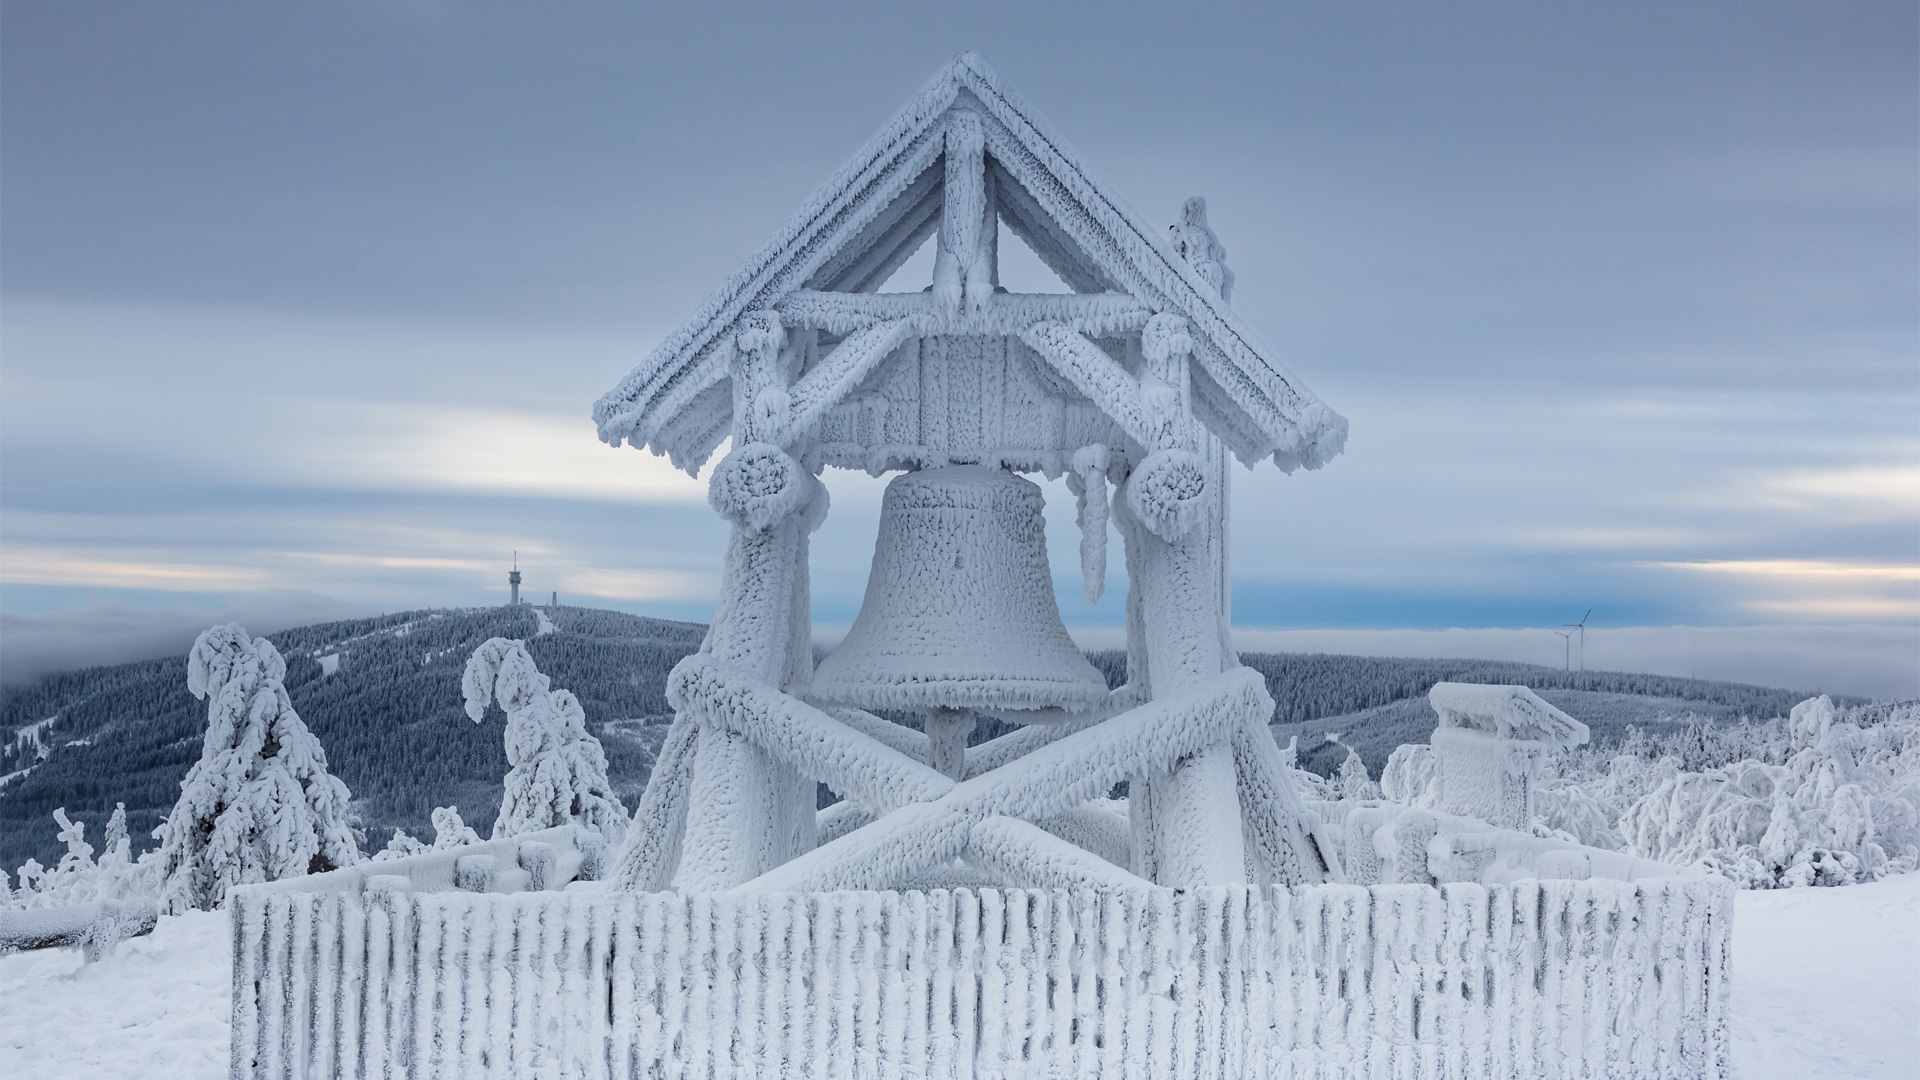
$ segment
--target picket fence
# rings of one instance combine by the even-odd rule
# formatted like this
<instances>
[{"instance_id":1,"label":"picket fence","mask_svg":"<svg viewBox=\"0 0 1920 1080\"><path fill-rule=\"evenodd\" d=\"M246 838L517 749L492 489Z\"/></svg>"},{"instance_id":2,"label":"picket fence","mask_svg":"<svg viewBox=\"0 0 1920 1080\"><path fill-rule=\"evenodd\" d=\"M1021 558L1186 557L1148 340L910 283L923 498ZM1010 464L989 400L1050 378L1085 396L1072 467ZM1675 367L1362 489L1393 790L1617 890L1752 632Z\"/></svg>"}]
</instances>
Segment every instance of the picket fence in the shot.
<instances>
[{"instance_id":1,"label":"picket fence","mask_svg":"<svg viewBox=\"0 0 1920 1080\"><path fill-rule=\"evenodd\" d=\"M1731 888L1717 879L1683 876L1640 881L1554 880L1483 884L1204 888L1093 893L1002 890L732 896L616 893L306 892L245 887L234 891L233 1077L1245 1077L1360 1078L1725 1077Z\"/></svg>"}]
</instances>

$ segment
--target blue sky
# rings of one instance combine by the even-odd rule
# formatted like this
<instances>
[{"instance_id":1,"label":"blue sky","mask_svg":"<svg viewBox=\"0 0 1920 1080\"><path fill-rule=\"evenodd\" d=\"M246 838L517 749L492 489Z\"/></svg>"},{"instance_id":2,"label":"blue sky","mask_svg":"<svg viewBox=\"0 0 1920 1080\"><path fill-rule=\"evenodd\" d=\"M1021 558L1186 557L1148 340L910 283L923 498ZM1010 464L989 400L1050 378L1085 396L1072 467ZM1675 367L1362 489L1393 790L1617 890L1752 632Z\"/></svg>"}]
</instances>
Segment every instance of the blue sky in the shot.
<instances>
[{"instance_id":1,"label":"blue sky","mask_svg":"<svg viewBox=\"0 0 1920 1080\"><path fill-rule=\"evenodd\" d=\"M1236 474L1235 623L1290 644L1560 657L1549 627L1595 607L1594 662L1685 673L1710 641L1708 674L1876 693L1920 693L1920 34L1913 4L1505 4L1192 7L842 4L811 14L769 5L347 3L328 5L10 3L0 48L0 658L9 671L173 649L188 626L231 613L267 626L344 613L497 602L516 547L532 593L693 619L709 613L724 534L695 482L650 457L597 444L586 411L953 52L980 48L1147 218L1169 220L1186 195L1205 194L1238 279L1235 306L1311 387L1353 422L1348 452L1319 474ZM815 545L817 617L843 624L858 606L878 507L876 482L833 476L836 513ZM1094 636L1117 621L1119 588L1098 608L1079 601L1063 489L1050 528L1065 617Z\"/></svg>"}]
</instances>

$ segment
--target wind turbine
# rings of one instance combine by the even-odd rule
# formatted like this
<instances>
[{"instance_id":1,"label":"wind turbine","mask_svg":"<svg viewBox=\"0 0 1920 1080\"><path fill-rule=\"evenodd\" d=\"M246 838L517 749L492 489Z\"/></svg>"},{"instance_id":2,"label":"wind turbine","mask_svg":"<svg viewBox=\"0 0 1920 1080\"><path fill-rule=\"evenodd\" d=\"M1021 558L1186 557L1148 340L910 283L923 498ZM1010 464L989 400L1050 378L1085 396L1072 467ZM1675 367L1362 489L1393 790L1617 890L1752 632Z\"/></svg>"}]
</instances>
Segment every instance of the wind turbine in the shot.
<instances>
[{"instance_id":1,"label":"wind turbine","mask_svg":"<svg viewBox=\"0 0 1920 1080\"><path fill-rule=\"evenodd\" d=\"M1584 673L1584 637L1587 621L1593 611L1590 607L1578 623L1562 625L1573 629L1568 631L1569 635L1577 630L1582 647L1580 671Z\"/></svg>"},{"instance_id":2,"label":"wind turbine","mask_svg":"<svg viewBox=\"0 0 1920 1080\"><path fill-rule=\"evenodd\" d=\"M1563 631L1559 630L1549 630L1563 638L1564 665L1566 670L1572 671L1570 648L1574 631L1570 630Z\"/></svg>"}]
</instances>

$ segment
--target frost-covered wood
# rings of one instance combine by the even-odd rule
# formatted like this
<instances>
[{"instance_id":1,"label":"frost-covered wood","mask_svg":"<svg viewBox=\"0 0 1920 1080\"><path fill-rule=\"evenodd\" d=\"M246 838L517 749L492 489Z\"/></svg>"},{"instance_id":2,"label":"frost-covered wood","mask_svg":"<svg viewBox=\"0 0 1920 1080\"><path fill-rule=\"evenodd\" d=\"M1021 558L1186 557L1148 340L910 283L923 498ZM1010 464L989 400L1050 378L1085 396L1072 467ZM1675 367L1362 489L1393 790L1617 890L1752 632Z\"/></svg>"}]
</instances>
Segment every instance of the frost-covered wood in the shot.
<instances>
[{"instance_id":1,"label":"frost-covered wood","mask_svg":"<svg viewBox=\"0 0 1920 1080\"><path fill-rule=\"evenodd\" d=\"M511 893L539 888L558 889L575 880L599 880L606 872L606 846L597 831L571 824L519 836L494 839L376 862L371 861L318 874L255 885L256 890L268 891L360 893L370 888L375 879L424 892L454 890ZM545 880L537 884L527 864L545 862Z\"/></svg>"},{"instance_id":2,"label":"frost-covered wood","mask_svg":"<svg viewBox=\"0 0 1920 1080\"><path fill-rule=\"evenodd\" d=\"M1196 411L1244 461L1272 457L1282 468L1317 467L1341 451L1346 422L1306 390L1228 307L1217 240L1191 206L1183 210L1178 235L1148 225L1124 206L979 56L958 57L883 127L777 234L649 357L596 404L594 413L603 440L651 447L692 471L727 434L729 395L713 392L728 379L733 336L741 321L804 291L871 292L931 231L939 230L935 287L927 297L955 314L992 307L991 243L995 216L1010 227L1078 293L1121 292L1151 310L1178 312L1195 327Z\"/></svg>"},{"instance_id":3,"label":"frost-covered wood","mask_svg":"<svg viewBox=\"0 0 1920 1080\"><path fill-rule=\"evenodd\" d=\"M887 887L902 875L961 855L971 827L990 816L1005 815L1034 820L1060 814L1110 790L1116 783L1138 772L1163 768L1212 746L1225 745L1234 727L1252 716L1266 716L1272 707L1260 676L1242 667L1184 692L1167 696L1055 740L999 768L964 781L936 800L905 806L742 885L746 891L808 891Z\"/></svg>"},{"instance_id":4,"label":"frost-covered wood","mask_svg":"<svg viewBox=\"0 0 1920 1080\"><path fill-rule=\"evenodd\" d=\"M123 901L110 899L72 906L28 909L0 908L0 956L17 951L74 946L81 946L89 963L109 954L118 941L151 933L158 919L158 904L150 898L137 898Z\"/></svg>"},{"instance_id":5,"label":"frost-covered wood","mask_svg":"<svg viewBox=\"0 0 1920 1080\"><path fill-rule=\"evenodd\" d=\"M1165 1078L1313 1076L1330 1080L1531 1080L1552 1076L1716 1080L1728 1075L1727 987L1731 889L1719 879L1687 877L1653 881L1557 880L1498 884L1123 889L1095 892L992 890L732 896L605 893L505 896L391 890L368 896L243 888L235 892L232 1076L452 1077L912 1077L1036 1076Z\"/></svg>"}]
</instances>

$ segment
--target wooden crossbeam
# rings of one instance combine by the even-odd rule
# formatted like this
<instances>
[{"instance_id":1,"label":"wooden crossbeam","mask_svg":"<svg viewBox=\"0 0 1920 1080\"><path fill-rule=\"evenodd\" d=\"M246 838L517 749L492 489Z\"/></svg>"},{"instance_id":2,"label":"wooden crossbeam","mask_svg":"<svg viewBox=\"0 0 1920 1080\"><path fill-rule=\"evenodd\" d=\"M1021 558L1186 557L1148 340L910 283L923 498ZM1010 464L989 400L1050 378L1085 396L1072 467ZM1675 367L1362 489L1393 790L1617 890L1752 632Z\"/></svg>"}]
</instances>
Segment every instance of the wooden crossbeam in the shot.
<instances>
[{"instance_id":1,"label":"wooden crossbeam","mask_svg":"<svg viewBox=\"0 0 1920 1080\"><path fill-rule=\"evenodd\" d=\"M785 327L800 329L816 329L844 336L886 321L912 319L917 335L940 335L1018 334L1037 322L1061 323L1080 333L1107 336L1139 332L1155 313L1143 303L1125 293L995 293L979 310L946 311L936 304L929 293L861 293L797 290L775 305Z\"/></svg>"},{"instance_id":2,"label":"wooden crossbeam","mask_svg":"<svg viewBox=\"0 0 1920 1080\"><path fill-rule=\"evenodd\" d=\"M918 761L928 760L929 740L925 733L856 708L832 705L820 705L821 710L846 725L869 736Z\"/></svg>"},{"instance_id":3,"label":"wooden crossbeam","mask_svg":"<svg viewBox=\"0 0 1920 1080\"><path fill-rule=\"evenodd\" d=\"M890 354L913 334L913 321L906 317L873 324L850 335L788 388L789 404L786 432L786 439L805 437L833 405L850 393Z\"/></svg>"},{"instance_id":4,"label":"wooden crossbeam","mask_svg":"<svg viewBox=\"0 0 1920 1080\"><path fill-rule=\"evenodd\" d=\"M736 732L768 754L868 809L880 812L937 799L956 786L952 779L774 687L753 682L727 667L695 653L676 666L672 677L675 696L701 717L702 722Z\"/></svg>"},{"instance_id":5,"label":"wooden crossbeam","mask_svg":"<svg viewBox=\"0 0 1920 1080\"><path fill-rule=\"evenodd\" d=\"M1079 391L1122 427L1124 431L1143 446L1154 446L1161 430L1143 397L1140 382L1108 354L1071 327L1060 322L1038 322L1020 332L1021 339Z\"/></svg>"},{"instance_id":6,"label":"wooden crossbeam","mask_svg":"<svg viewBox=\"0 0 1920 1080\"><path fill-rule=\"evenodd\" d=\"M1284 760L1264 720L1247 722L1233 736L1234 763L1242 817L1255 852L1274 881L1292 884L1346 881L1334 843L1302 805L1290 779L1286 776Z\"/></svg>"},{"instance_id":7,"label":"wooden crossbeam","mask_svg":"<svg viewBox=\"0 0 1920 1080\"><path fill-rule=\"evenodd\" d=\"M1249 715L1263 715L1271 707L1260 675L1239 667L1191 690L1155 700L1048 744L996 770L955 785L937 798L898 807L864 826L734 888L734 892L823 891L882 888L917 869L954 858L965 849L974 825L996 815L1042 820L1068 811L1133 774L1161 770L1204 749L1224 746Z\"/></svg>"},{"instance_id":8,"label":"wooden crossbeam","mask_svg":"<svg viewBox=\"0 0 1920 1080\"><path fill-rule=\"evenodd\" d=\"M1150 888L1152 883L1085 849L1068 842L1038 826L1014 817L995 815L975 824L970 830L965 851L966 859L997 879L1019 888Z\"/></svg>"},{"instance_id":9,"label":"wooden crossbeam","mask_svg":"<svg viewBox=\"0 0 1920 1080\"><path fill-rule=\"evenodd\" d=\"M693 772L697 726L684 711L674 719L658 753L645 790L635 811L635 820L644 824L630 830L611 877L620 887L635 891L660 891L670 886L685 829L689 789Z\"/></svg>"}]
</instances>

